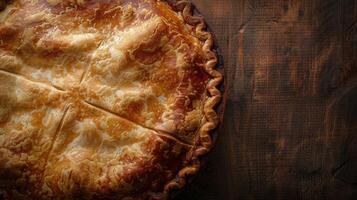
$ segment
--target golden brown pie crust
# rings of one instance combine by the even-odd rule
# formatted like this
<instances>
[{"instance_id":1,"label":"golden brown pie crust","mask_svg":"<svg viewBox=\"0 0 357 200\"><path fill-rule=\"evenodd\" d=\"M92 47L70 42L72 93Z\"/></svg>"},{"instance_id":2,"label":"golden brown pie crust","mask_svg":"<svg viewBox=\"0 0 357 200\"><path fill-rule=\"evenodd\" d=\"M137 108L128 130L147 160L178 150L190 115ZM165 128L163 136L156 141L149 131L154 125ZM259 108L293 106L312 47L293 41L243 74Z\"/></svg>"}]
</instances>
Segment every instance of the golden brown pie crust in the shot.
<instances>
[{"instance_id":1,"label":"golden brown pie crust","mask_svg":"<svg viewBox=\"0 0 357 200\"><path fill-rule=\"evenodd\" d=\"M167 199L171 191L182 188L187 183L187 178L197 173L201 165L200 157L208 153L213 145L211 134L220 122L214 107L221 101L221 93L217 88L224 76L216 70L217 57L213 49L213 36L207 31L203 17L194 15L188 0L23 0L4 1L0 5L0 199Z\"/></svg>"}]
</instances>

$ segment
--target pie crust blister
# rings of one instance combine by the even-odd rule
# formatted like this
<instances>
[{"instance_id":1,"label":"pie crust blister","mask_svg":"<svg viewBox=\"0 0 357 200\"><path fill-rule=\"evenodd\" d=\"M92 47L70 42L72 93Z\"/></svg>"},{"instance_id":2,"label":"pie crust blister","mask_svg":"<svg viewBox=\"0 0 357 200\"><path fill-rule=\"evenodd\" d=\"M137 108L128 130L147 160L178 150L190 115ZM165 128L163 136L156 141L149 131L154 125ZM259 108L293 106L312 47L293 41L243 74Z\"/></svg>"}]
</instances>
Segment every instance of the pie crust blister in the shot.
<instances>
[{"instance_id":1,"label":"pie crust blister","mask_svg":"<svg viewBox=\"0 0 357 200\"><path fill-rule=\"evenodd\" d=\"M214 69L217 63L217 57L211 49L213 41L210 33L204 31L205 25L202 18L192 15L190 3L186 1L132 0L14 0L7 2L0 14L0 196L5 199L97 199L165 199L173 189L182 188L188 176L196 173L200 166L199 156L206 154L212 146L211 132L218 125L218 118L214 108L222 96L216 87L221 81L222 75Z\"/></svg>"}]
</instances>

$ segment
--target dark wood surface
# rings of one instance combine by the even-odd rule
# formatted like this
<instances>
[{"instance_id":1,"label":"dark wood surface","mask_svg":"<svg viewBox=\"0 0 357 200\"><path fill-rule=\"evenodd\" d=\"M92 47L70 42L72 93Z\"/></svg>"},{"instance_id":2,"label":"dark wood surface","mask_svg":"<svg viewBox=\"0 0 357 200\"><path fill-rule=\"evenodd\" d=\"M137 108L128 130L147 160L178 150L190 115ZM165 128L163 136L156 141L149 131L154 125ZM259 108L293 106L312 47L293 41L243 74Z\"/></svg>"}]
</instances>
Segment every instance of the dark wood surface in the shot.
<instances>
[{"instance_id":1,"label":"dark wood surface","mask_svg":"<svg viewBox=\"0 0 357 200\"><path fill-rule=\"evenodd\" d=\"M227 93L225 117L219 132L218 142L206 166L192 183L175 199L180 200L295 200L311 199L352 200L357 198L357 0L193 0L197 8L205 17L207 22L215 34L224 63Z\"/></svg>"}]
</instances>

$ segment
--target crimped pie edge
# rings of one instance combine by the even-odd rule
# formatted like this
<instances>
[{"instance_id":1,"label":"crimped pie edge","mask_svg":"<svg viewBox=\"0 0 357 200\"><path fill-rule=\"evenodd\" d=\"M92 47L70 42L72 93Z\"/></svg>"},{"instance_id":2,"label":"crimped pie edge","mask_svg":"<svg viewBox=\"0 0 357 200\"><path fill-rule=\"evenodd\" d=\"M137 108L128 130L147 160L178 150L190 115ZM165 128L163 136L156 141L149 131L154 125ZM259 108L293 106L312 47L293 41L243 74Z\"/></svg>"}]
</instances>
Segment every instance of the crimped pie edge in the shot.
<instances>
[{"instance_id":1,"label":"crimped pie edge","mask_svg":"<svg viewBox=\"0 0 357 200\"><path fill-rule=\"evenodd\" d=\"M185 23L194 27L194 33L197 38L204 43L202 48L205 58L207 58L207 62L203 66L205 70L212 78L206 85L208 96L204 103L204 114L205 120L197 134L195 143L190 155L186 161L186 166L179 171L175 179L168 182L165 186L162 195L159 199L168 199L171 192L174 190L183 188L186 184L189 177L197 174L202 164L200 158L208 153L214 145L213 139L211 135L212 131L216 129L220 120L215 109L221 101L222 97L221 91L217 87L223 82L223 76L216 68L218 64L218 59L217 55L214 51L214 39L212 34L208 30L203 16L194 14L193 9L194 8L192 4L189 0L166 0L173 9L181 15Z\"/></svg>"}]
</instances>

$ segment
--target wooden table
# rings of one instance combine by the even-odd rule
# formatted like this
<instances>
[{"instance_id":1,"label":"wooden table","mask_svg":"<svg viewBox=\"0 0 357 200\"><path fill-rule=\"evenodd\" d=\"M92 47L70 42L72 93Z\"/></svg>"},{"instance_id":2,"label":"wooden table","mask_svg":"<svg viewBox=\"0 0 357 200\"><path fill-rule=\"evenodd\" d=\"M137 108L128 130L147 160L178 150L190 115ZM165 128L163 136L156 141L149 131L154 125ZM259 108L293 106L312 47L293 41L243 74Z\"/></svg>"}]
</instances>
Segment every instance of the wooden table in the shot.
<instances>
[{"instance_id":1,"label":"wooden table","mask_svg":"<svg viewBox=\"0 0 357 200\"><path fill-rule=\"evenodd\" d=\"M227 93L225 117L220 129L218 142L206 166L198 176L176 200L273 200L329 199L334 200L357 199L357 0L192 0L205 17L210 27L215 33L224 63Z\"/></svg>"}]
</instances>

